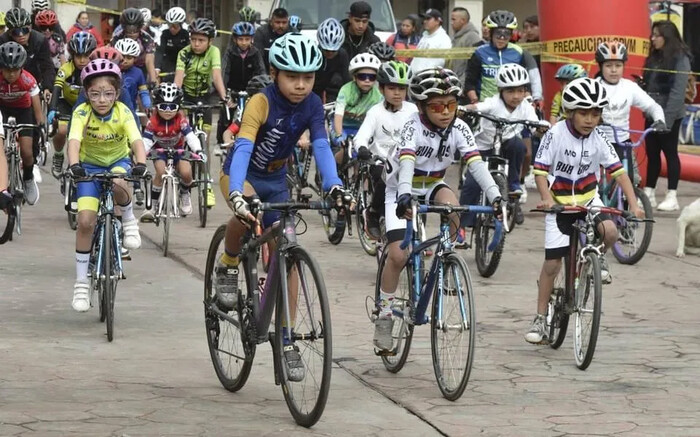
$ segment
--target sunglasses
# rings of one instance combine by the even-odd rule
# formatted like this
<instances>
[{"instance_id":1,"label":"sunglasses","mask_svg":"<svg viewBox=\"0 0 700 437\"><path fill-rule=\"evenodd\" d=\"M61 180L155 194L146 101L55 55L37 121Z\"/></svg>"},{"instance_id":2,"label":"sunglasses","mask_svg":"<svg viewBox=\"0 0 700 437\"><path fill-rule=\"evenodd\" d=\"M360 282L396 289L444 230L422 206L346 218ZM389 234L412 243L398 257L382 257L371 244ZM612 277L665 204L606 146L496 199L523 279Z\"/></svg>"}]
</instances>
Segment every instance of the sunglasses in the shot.
<instances>
[{"instance_id":1,"label":"sunglasses","mask_svg":"<svg viewBox=\"0 0 700 437\"><path fill-rule=\"evenodd\" d=\"M49 26L38 26L37 25L36 30L40 32L44 32L52 30L53 29Z\"/></svg>"},{"instance_id":2,"label":"sunglasses","mask_svg":"<svg viewBox=\"0 0 700 437\"><path fill-rule=\"evenodd\" d=\"M354 76L359 80L362 81L375 81L377 77L377 74L367 73L359 73Z\"/></svg>"},{"instance_id":3,"label":"sunglasses","mask_svg":"<svg viewBox=\"0 0 700 437\"><path fill-rule=\"evenodd\" d=\"M157 105L157 109L160 111L169 112L174 112L178 110L179 109L179 105L175 103L161 103Z\"/></svg>"},{"instance_id":4,"label":"sunglasses","mask_svg":"<svg viewBox=\"0 0 700 437\"><path fill-rule=\"evenodd\" d=\"M19 28L15 28L11 30L11 34L14 36L22 36L27 34L31 32L31 28L29 27L23 27Z\"/></svg>"},{"instance_id":5,"label":"sunglasses","mask_svg":"<svg viewBox=\"0 0 700 437\"><path fill-rule=\"evenodd\" d=\"M493 31L493 36L497 38L498 39L510 39L512 35L512 31L509 29L504 29L500 28Z\"/></svg>"},{"instance_id":6,"label":"sunglasses","mask_svg":"<svg viewBox=\"0 0 700 437\"><path fill-rule=\"evenodd\" d=\"M427 104L427 108L432 112L438 114L443 114L446 108L450 114L457 109L458 103L455 101L447 104L437 103L433 103Z\"/></svg>"}]
</instances>

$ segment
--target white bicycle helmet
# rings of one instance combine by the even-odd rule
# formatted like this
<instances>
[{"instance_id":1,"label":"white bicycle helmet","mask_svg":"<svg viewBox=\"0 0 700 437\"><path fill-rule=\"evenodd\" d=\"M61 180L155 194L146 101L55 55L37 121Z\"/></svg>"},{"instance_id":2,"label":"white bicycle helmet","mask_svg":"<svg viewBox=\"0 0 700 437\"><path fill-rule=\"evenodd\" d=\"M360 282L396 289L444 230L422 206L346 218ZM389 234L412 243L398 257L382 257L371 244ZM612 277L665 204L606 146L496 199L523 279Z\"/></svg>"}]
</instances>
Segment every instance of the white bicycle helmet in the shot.
<instances>
[{"instance_id":1,"label":"white bicycle helmet","mask_svg":"<svg viewBox=\"0 0 700 437\"><path fill-rule=\"evenodd\" d=\"M377 71L381 65L381 61L375 55L368 53L360 53L351 59L348 70L351 75L354 74L355 71L366 68L371 69Z\"/></svg>"},{"instance_id":2,"label":"white bicycle helmet","mask_svg":"<svg viewBox=\"0 0 700 437\"><path fill-rule=\"evenodd\" d=\"M184 9L180 7L171 7L167 12L165 16L165 20L170 24L180 24L185 22L186 18L186 13Z\"/></svg>"},{"instance_id":3,"label":"white bicycle helmet","mask_svg":"<svg viewBox=\"0 0 700 437\"><path fill-rule=\"evenodd\" d=\"M153 91L154 104L165 103L172 103L181 104L183 97L183 91L176 84L172 83L166 83L164 82L157 86Z\"/></svg>"},{"instance_id":4,"label":"white bicycle helmet","mask_svg":"<svg viewBox=\"0 0 700 437\"><path fill-rule=\"evenodd\" d=\"M565 88L562 94L562 104L565 110L600 108L601 109L607 106L609 102L605 88L597 81L591 78L586 77L572 80Z\"/></svg>"},{"instance_id":5,"label":"white bicycle helmet","mask_svg":"<svg viewBox=\"0 0 700 437\"><path fill-rule=\"evenodd\" d=\"M137 57L141 54L141 49L138 42L130 38L124 38L119 40L115 44L115 49L120 52L124 56L130 56Z\"/></svg>"},{"instance_id":6,"label":"white bicycle helmet","mask_svg":"<svg viewBox=\"0 0 700 437\"><path fill-rule=\"evenodd\" d=\"M152 17L151 10L147 8L141 8L140 11L143 17L144 21L144 23L148 24L150 21Z\"/></svg>"},{"instance_id":7,"label":"white bicycle helmet","mask_svg":"<svg viewBox=\"0 0 700 437\"><path fill-rule=\"evenodd\" d=\"M496 79L497 88L506 88L517 87L525 85L529 85L530 81L529 74L525 68L518 64L512 63L504 64L499 68Z\"/></svg>"},{"instance_id":8,"label":"white bicycle helmet","mask_svg":"<svg viewBox=\"0 0 700 437\"><path fill-rule=\"evenodd\" d=\"M462 91L462 85L456 74L451 70L443 68L431 68L420 72L414 75L410 83L409 88L410 93L414 100L421 101L427 100L430 97L451 95L460 96Z\"/></svg>"},{"instance_id":9,"label":"white bicycle helmet","mask_svg":"<svg viewBox=\"0 0 700 437\"><path fill-rule=\"evenodd\" d=\"M338 51L342 45L345 39L345 33L344 29L337 19L333 18L327 18L318 26L317 36L319 47L323 50L334 51Z\"/></svg>"},{"instance_id":10,"label":"white bicycle helmet","mask_svg":"<svg viewBox=\"0 0 700 437\"><path fill-rule=\"evenodd\" d=\"M47 0L32 0L31 4L31 8L32 12L44 10L48 10L50 8L49 1Z\"/></svg>"},{"instance_id":11,"label":"white bicycle helmet","mask_svg":"<svg viewBox=\"0 0 700 437\"><path fill-rule=\"evenodd\" d=\"M323 57L315 42L305 35L297 33L288 33L283 36L276 39L270 48L269 55L269 61L271 65L280 70L287 71L305 73L314 72L321 68Z\"/></svg>"}]
</instances>

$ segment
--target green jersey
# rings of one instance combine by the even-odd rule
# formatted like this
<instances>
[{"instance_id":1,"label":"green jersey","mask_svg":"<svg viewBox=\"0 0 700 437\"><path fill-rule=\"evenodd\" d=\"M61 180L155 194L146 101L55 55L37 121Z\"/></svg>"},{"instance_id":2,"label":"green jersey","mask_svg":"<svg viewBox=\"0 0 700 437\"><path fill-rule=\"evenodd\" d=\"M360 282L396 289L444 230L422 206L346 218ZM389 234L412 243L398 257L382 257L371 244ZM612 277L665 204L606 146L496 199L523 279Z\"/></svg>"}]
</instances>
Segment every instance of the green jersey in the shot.
<instances>
[{"instance_id":1,"label":"green jersey","mask_svg":"<svg viewBox=\"0 0 700 437\"><path fill-rule=\"evenodd\" d=\"M191 46L184 47L178 54L176 71L183 71L185 74L182 87L186 95L198 97L208 94L210 88L212 84L212 71L215 69L221 69L221 57L219 49L212 45L201 55L196 55L192 50Z\"/></svg>"},{"instance_id":2,"label":"green jersey","mask_svg":"<svg viewBox=\"0 0 700 437\"><path fill-rule=\"evenodd\" d=\"M345 84L340 90L337 97L335 105L335 114L343 116L343 128L358 129L364 120L365 115L370 108L383 100L383 96L376 85L371 88L369 92L363 94L353 80Z\"/></svg>"}]
</instances>

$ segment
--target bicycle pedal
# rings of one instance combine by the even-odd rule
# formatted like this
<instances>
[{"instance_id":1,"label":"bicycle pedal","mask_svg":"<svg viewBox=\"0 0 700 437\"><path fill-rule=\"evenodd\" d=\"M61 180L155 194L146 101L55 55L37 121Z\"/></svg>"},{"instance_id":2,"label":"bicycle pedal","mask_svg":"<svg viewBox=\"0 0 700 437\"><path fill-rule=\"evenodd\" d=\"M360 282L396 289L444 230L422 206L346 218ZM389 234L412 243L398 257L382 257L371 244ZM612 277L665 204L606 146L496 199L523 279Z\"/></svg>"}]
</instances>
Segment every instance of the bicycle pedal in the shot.
<instances>
[{"instance_id":1,"label":"bicycle pedal","mask_svg":"<svg viewBox=\"0 0 700 437\"><path fill-rule=\"evenodd\" d=\"M388 350L384 350L376 349L375 347L374 351L376 356L382 356L386 357L391 356L395 356L398 354L397 353L396 349Z\"/></svg>"}]
</instances>

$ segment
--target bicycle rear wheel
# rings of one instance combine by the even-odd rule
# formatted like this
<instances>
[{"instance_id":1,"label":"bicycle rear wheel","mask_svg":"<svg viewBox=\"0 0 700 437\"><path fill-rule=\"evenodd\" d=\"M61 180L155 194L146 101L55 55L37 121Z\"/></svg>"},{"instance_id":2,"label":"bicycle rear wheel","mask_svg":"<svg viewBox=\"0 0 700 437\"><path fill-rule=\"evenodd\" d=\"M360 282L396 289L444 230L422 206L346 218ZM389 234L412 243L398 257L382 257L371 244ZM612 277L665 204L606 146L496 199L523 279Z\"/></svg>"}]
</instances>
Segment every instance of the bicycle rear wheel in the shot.
<instances>
[{"instance_id":1,"label":"bicycle rear wheel","mask_svg":"<svg viewBox=\"0 0 700 437\"><path fill-rule=\"evenodd\" d=\"M286 403L296 423L305 427L311 427L319 420L325 408L330 386L332 358L332 341L331 318L325 284L318 264L303 247L294 247L288 254L288 260L285 264L288 281L289 308L291 321L285 328L285 310L283 302L283 294L288 290L280 290L276 307L274 352L276 367ZM304 378L297 383L288 379L283 349L284 343L283 334L289 328L295 345L298 347L305 370Z\"/></svg>"},{"instance_id":2,"label":"bicycle rear wheel","mask_svg":"<svg viewBox=\"0 0 700 437\"><path fill-rule=\"evenodd\" d=\"M491 253L488 249L495 230L495 218L491 215L480 214L476 216L476 221L474 229L475 243L475 258L478 271L482 277L490 277L494 274L498 267L503 253L505 242L505 233L501 236L501 240ZM499 187L503 199L507 199L507 184L503 175L497 173L492 176Z\"/></svg>"},{"instance_id":3,"label":"bicycle rear wheel","mask_svg":"<svg viewBox=\"0 0 700 437\"><path fill-rule=\"evenodd\" d=\"M629 222L621 217L616 217L616 221L619 233L618 238L612 249L613 254L618 261L623 264L633 265L643 258L650 244L653 231L653 222ZM634 187L635 192L639 205L643 208L646 218L653 218L653 209L648 198L640 188ZM625 210L629 210L629 202L624 198L622 206Z\"/></svg>"},{"instance_id":4,"label":"bicycle rear wheel","mask_svg":"<svg viewBox=\"0 0 700 437\"><path fill-rule=\"evenodd\" d=\"M14 230L15 223L14 206L10 206L8 212L0 211L0 229L4 230L0 236L0 244L3 244L9 240Z\"/></svg>"},{"instance_id":5,"label":"bicycle rear wheel","mask_svg":"<svg viewBox=\"0 0 700 437\"><path fill-rule=\"evenodd\" d=\"M197 181L198 203L198 209L199 223L202 228L206 227L208 210L207 205L207 195L208 179L206 174L205 163L199 161L195 166L195 174L196 172L195 180Z\"/></svg>"},{"instance_id":6,"label":"bicycle rear wheel","mask_svg":"<svg viewBox=\"0 0 700 437\"><path fill-rule=\"evenodd\" d=\"M574 353L577 367L582 370L586 369L591 363L595 350L599 328L602 302L602 285L599 260L597 254L593 252L587 252L578 272L578 283L575 293L574 311L575 319L574 346Z\"/></svg>"},{"instance_id":7,"label":"bicycle rear wheel","mask_svg":"<svg viewBox=\"0 0 700 437\"><path fill-rule=\"evenodd\" d=\"M372 187L368 172L362 172L366 175L360 183L360 187L356 201L356 208L355 212L356 226L359 240L364 251L370 256L376 256L377 247L376 242L369 238L367 227L366 214L368 214L369 204L369 200L372 196ZM369 188L365 189L363 187L366 182Z\"/></svg>"},{"instance_id":8,"label":"bicycle rear wheel","mask_svg":"<svg viewBox=\"0 0 700 437\"><path fill-rule=\"evenodd\" d=\"M248 312L243 310L243 298L239 299L238 308L227 313L225 318L214 311L213 305L216 301L216 294L213 286L215 278L215 267L224 250L224 238L226 230L226 225L221 225L215 232L209 247L205 269L204 288L204 311L207 342L215 372L220 382L225 389L232 392L240 390L246 383L251 370L256 348L255 343L248 342L244 329L247 325L244 321L244 317L249 317ZM247 290L247 277L239 274L239 290ZM247 274L248 269L244 268Z\"/></svg>"},{"instance_id":9,"label":"bicycle rear wheel","mask_svg":"<svg viewBox=\"0 0 700 437\"><path fill-rule=\"evenodd\" d=\"M104 231L103 250L102 254L103 258L102 263L103 268L102 277L102 296L105 316L107 335L108 341L112 342L114 335L114 294L116 290L116 276L114 275L113 250L112 246L113 242L113 232L112 215L106 214L104 220Z\"/></svg>"},{"instance_id":10,"label":"bicycle rear wheel","mask_svg":"<svg viewBox=\"0 0 700 437\"><path fill-rule=\"evenodd\" d=\"M554 282L554 287L548 305L548 311L546 320L550 348L558 349L565 339L569 320L569 315L566 311L567 295L567 286L570 273L568 267L569 257L565 256L562 267Z\"/></svg>"},{"instance_id":11,"label":"bicycle rear wheel","mask_svg":"<svg viewBox=\"0 0 700 437\"><path fill-rule=\"evenodd\" d=\"M399 281L392 305L392 316L393 320L392 331L393 344L392 355L386 356L381 356L382 361L386 369L392 373L398 373L404 366L409 354L413 336L414 325L407 322L407 316L411 306L410 302L413 285L411 265L406 264L399 276ZM388 257L388 252L384 252L382 256L378 269L375 288L375 302L380 301L380 289L382 273Z\"/></svg>"}]
</instances>

